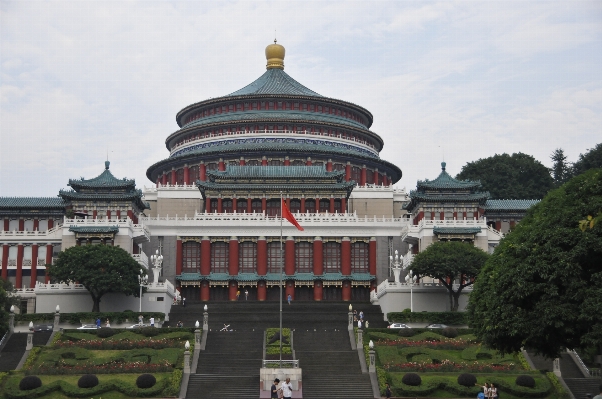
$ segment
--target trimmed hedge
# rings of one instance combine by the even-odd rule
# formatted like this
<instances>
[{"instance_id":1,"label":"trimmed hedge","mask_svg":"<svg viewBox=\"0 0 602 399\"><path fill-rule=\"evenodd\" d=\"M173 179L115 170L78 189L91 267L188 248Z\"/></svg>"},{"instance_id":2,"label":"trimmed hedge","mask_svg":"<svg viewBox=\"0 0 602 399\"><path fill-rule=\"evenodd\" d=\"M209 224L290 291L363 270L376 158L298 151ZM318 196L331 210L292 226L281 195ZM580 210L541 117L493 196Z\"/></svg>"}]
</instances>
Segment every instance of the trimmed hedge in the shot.
<instances>
[{"instance_id":1,"label":"trimmed hedge","mask_svg":"<svg viewBox=\"0 0 602 399\"><path fill-rule=\"evenodd\" d=\"M459 375L457 380L458 384L467 387L471 387L475 386L477 382L477 378L472 374L468 373L464 373Z\"/></svg>"},{"instance_id":2,"label":"trimmed hedge","mask_svg":"<svg viewBox=\"0 0 602 399\"><path fill-rule=\"evenodd\" d=\"M418 374L414 373L406 373L402 378L402 383L412 386L420 386L422 381L420 376Z\"/></svg>"},{"instance_id":3,"label":"trimmed hedge","mask_svg":"<svg viewBox=\"0 0 602 399\"><path fill-rule=\"evenodd\" d=\"M536 387L535 386L535 381L533 377L529 375L520 375L516 378L515 382L517 386L532 388Z\"/></svg>"},{"instance_id":4,"label":"trimmed hedge","mask_svg":"<svg viewBox=\"0 0 602 399\"><path fill-rule=\"evenodd\" d=\"M444 337L443 333L443 329L432 329L420 328L402 329L376 328L371 328L369 329L365 329L365 336L371 333L376 332L394 335L400 335L402 331L412 331L415 336L424 332L429 332L440 337ZM474 335L474 329L468 328L457 328L458 336L459 337L466 335Z\"/></svg>"},{"instance_id":5,"label":"trimmed hedge","mask_svg":"<svg viewBox=\"0 0 602 399\"><path fill-rule=\"evenodd\" d=\"M150 388L156 384L156 378L151 374L142 374L137 378L136 383L137 387L143 389L145 389Z\"/></svg>"},{"instance_id":6,"label":"trimmed hedge","mask_svg":"<svg viewBox=\"0 0 602 399\"><path fill-rule=\"evenodd\" d=\"M85 374L80 377L78 381L78 387L81 388L91 388L96 387L99 383L98 377L96 375L92 374Z\"/></svg>"},{"instance_id":7,"label":"trimmed hedge","mask_svg":"<svg viewBox=\"0 0 602 399\"><path fill-rule=\"evenodd\" d=\"M412 322L421 322L434 324L463 325L467 325L469 321L466 312L389 312L387 315L387 319L391 322L399 322L403 323Z\"/></svg>"},{"instance_id":8,"label":"trimmed hedge","mask_svg":"<svg viewBox=\"0 0 602 399\"><path fill-rule=\"evenodd\" d=\"M60 322L74 324L80 324L86 321L92 322L99 318L103 320L109 319L113 323L125 323L126 318L133 324L138 322L138 317L141 313L145 320L149 320L151 316L158 320L164 320L165 314L161 312L144 312L140 313L124 311L126 312L87 312L65 313L60 313ZM55 313L28 313L24 314L15 314L15 322L40 322L44 321L49 322L53 322Z\"/></svg>"},{"instance_id":9,"label":"trimmed hedge","mask_svg":"<svg viewBox=\"0 0 602 399\"><path fill-rule=\"evenodd\" d=\"M25 391L33 390L42 386L42 382L40 378L38 376L30 375L32 376L27 376L21 379L20 383L19 384L19 389Z\"/></svg>"}]
</instances>

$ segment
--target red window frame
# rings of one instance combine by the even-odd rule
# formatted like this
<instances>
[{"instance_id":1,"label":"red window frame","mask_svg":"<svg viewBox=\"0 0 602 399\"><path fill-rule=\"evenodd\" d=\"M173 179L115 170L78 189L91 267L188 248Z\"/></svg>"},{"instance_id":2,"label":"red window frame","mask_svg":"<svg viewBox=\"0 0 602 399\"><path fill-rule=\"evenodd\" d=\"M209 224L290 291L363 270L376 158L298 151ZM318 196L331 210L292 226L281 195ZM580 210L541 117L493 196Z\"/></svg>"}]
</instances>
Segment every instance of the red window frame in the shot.
<instances>
[{"instance_id":1,"label":"red window frame","mask_svg":"<svg viewBox=\"0 0 602 399\"><path fill-rule=\"evenodd\" d=\"M299 242L295 244L295 261L296 271L302 273L309 273L313 271L313 244L308 242Z\"/></svg>"}]
</instances>

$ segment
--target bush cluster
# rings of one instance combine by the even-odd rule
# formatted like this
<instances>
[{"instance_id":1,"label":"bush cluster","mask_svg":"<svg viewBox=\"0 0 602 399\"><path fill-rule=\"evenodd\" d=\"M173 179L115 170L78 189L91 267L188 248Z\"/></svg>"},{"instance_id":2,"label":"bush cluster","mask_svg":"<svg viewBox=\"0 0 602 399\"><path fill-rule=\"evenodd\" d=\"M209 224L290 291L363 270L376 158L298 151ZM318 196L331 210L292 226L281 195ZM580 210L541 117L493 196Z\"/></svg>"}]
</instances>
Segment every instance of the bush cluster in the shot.
<instances>
[{"instance_id":1,"label":"bush cluster","mask_svg":"<svg viewBox=\"0 0 602 399\"><path fill-rule=\"evenodd\" d=\"M422 381L421 378L418 374L414 373L406 373L402 378L402 383L412 386L420 386Z\"/></svg>"},{"instance_id":2,"label":"bush cluster","mask_svg":"<svg viewBox=\"0 0 602 399\"><path fill-rule=\"evenodd\" d=\"M391 322L400 322L404 323L411 322L415 322L436 323L454 325L461 325L468 324L467 312L389 312L387 315L387 319Z\"/></svg>"},{"instance_id":3,"label":"bush cluster","mask_svg":"<svg viewBox=\"0 0 602 399\"><path fill-rule=\"evenodd\" d=\"M84 374L86 375L82 375L78 381L78 387L81 388L91 388L96 387L99 383L98 377L96 375L92 374Z\"/></svg>"},{"instance_id":4,"label":"bush cluster","mask_svg":"<svg viewBox=\"0 0 602 399\"><path fill-rule=\"evenodd\" d=\"M450 327L444 328L441 332L442 335L448 338L456 338L458 335L458 331L456 328Z\"/></svg>"},{"instance_id":5,"label":"bush cluster","mask_svg":"<svg viewBox=\"0 0 602 399\"><path fill-rule=\"evenodd\" d=\"M458 384L467 387L474 387L477 382L477 378L472 374L468 373L464 373L459 375L457 380Z\"/></svg>"},{"instance_id":6,"label":"bush cluster","mask_svg":"<svg viewBox=\"0 0 602 399\"><path fill-rule=\"evenodd\" d=\"M147 337L154 337L162 333L163 331L160 329L153 327L145 327L140 329L139 328L140 333Z\"/></svg>"},{"instance_id":7,"label":"bush cluster","mask_svg":"<svg viewBox=\"0 0 602 399\"><path fill-rule=\"evenodd\" d=\"M156 378L151 374L142 374L137 378L136 383L137 387L143 389L145 389L153 387L156 383Z\"/></svg>"},{"instance_id":8,"label":"bush cluster","mask_svg":"<svg viewBox=\"0 0 602 399\"><path fill-rule=\"evenodd\" d=\"M516 379L515 384L516 382L516 385L524 387L533 388L535 387L535 381L533 377L529 375L519 375Z\"/></svg>"},{"instance_id":9,"label":"bush cluster","mask_svg":"<svg viewBox=\"0 0 602 399\"><path fill-rule=\"evenodd\" d=\"M106 328L101 328L96 331L96 333L97 337L102 338L108 338L112 336L116 333L113 329L109 327L104 327Z\"/></svg>"},{"instance_id":10,"label":"bush cluster","mask_svg":"<svg viewBox=\"0 0 602 399\"><path fill-rule=\"evenodd\" d=\"M42 386L42 382L40 378L36 376L32 375L31 376L27 376L21 379L20 383L19 384L19 389L22 390L32 390L38 388Z\"/></svg>"},{"instance_id":11,"label":"bush cluster","mask_svg":"<svg viewBox=\"0 0 602 399\"><path fill-rule=\"evenodd\" d=\"M60 313L60 321L65 323L76 324L86 321L92 321L98 319L105 320L108 318L113 323L124 323L126 319L132 322L136 322L139 314L142 314L145 320L147 320L153 317L157 320L162 320L165 315L161 312L148 312L138 313L131 311L125 311L123 312L87 312L65 313ZM28 313L24 314L15 314L15 322L27 322L31 321L36 322L40 322L44 321L51 322L54 320L54 313Z\"/></svg>"},{"instance_id":12,"label":"bush cluster","mask_svg":"<svg viewBox=\"0 0 602 399\"><path fill-rule=\"evenodd\" d=\"M415 335L416 335L416 331L414 329L408 328L402 328L404 329L399 329L398 335L401 337L411 337Z\"/></svg>"}]
</instances>

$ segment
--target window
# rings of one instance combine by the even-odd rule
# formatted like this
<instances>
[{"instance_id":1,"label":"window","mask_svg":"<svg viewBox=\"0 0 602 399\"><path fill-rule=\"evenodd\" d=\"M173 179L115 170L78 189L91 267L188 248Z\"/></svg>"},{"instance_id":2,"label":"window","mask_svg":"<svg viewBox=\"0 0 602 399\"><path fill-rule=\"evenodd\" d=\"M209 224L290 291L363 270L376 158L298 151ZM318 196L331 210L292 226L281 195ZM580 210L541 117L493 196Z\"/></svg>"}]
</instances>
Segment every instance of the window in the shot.
<instances>
[{"instance_id":1,"label":"window","mask_svg":"<svg viewBox=\"0 0 602 399\"><path fill-rule=\"evenodd\" d=\"M213 242L211 245L211 271L215 273L228 273L229 247L228 243L222 242Z\"/></svg>"},{"instance_id":2,"label":"window","mask_svg":"<svg viewBox=\"0 0 602 399\"><path fill-rule=\"evenodd\" d=\"M210 199L210 213L216 213L218 210L218 200L216 199Z\"/></svg>"},{"instance_id":3,"label":"window","mask_svg":"<svg viewBox=\"0 0 602 399\"><path fill-rule=\"evenodd\" d=\"M319 212L321 213L325 213L330 211L330 201L327 199L321 199L319 202Z\"/></svg>"},{"instance_id":4,"label":"window","mask_svg":"<svg viewBox=\"0 0 602 399\"><path fill-rule=\"evenodd\" d=\"M176 183L179 185L183 185L184 183L184 170L185 169L181 168L176 171Z\"/></svg>"},{"instance_id":5,"label":"window","mask_svg":"<svg viewBox=\"0 0 602 399\"><path fill-rule=\"evenodd\" d=\"M257 255L257 250L256 243L250 241L246 241L239 244L239 271L243 273L251 273L255 271L255 267Z\"/></svg>"},{"instance_id":6,"label":"window","mask_svg":"<svg viewBox=\"0 0 602 399\"><path fill-rule=\"evenodd\" d=\"M189 273L200 272L200 243L192 241L189 241L182 244L182 272Z\"/></svg>"},{"instance_id":7,"label":"window","mask_svg":"<svg viewBox=\"0 0 602 399\"><path fill-rule=\"evenodd\" d=\"M291 199L290 204L290 209L291 213L295 213L300 212L301 206L301 201L297 199Z\"/></svg>"},{"instance_id":8,"label":"window","mask_svg":"<svg viewBox=\"0 0 602 399\"><path fill-rule=\"evenodd\" d=\"M190 167L189 172L189 176L190 182L194 184L194 182L200 178L199 171L199 166L197 165Z\"/></svg>"},{"instance_id":9,"label":"window","mask_svg":"<svg viewBox=\"0 0 602 399\"><path fill-rule=\"evenodd\" d=\"M233 201L230 199L223 199L222 202L222 211L225 213L233 213Z\"/></svg>"},{"instance_id":10,"label":"window","mask_svg":"<svg viewBox=\"0 0 602 399\"><path fill-rule=\"evenodd\" d=\"M308 213L316 213L316 204L315 200L309 199L308 198L305 202L305 206L307 214Z\"/></svg>"},{"instance_id":11,"label":"window","mask_svg":"<svg viewBox=\"0 0 602 399\"><path fill-rule=\"evenodd\" d=\"M271 166L283 166L284 164L284 162L282 160L278 159L273 159L269 161L268 160L268 165Z\"/></svg>"},{"instance_id":12,"label":"window","mask_svg":"<svg viewBox=\"0 0 602 399\"><path fill-rule=\"evenodd\" d=\"M361 180L361 168L353 166L351 169L351 180L352 180L359 183Z\"/></svg>"},{"instance_id":13,"label":"window","mask_svg":"<svg viewBox=\"0 0 602 399\"><path fill-rule=\"evenodd\" d=\"M301 160L293 160L291 163L292 166L303 166L307 163L305 161Z\"/></svg>"},{"instance_id":14,"label":"window","mask_svg":"<svg viewBox=\"0 0 602 399\"><path fill-rule=\"evenodd\" d=\"M323 253L324 271L332 273L340 271L341 267L341 248L339 243L333 242L325 242L323 245Z\"/></svg>"},{"instance_id":15,"label":"window","mask_svg":"<svg viewBox=\"0 0 602 399\"><path fill-rule=\"evenodd\" d=\"M267 268L269 273L280 273L281 263L281 256L280 241L272 241L267 244ZM284 261L282 258L282 262Z\"/></svg>"},{"instance_id":16,"label":"window","mask_svg":"<svg viewBox=\"0 0 602 399\"><path fill-rule=\"evenodd\" d=\"M333 164L333 170L338 171L345 170L345 165L344 165L340 163L337 163Z\"/></svg>"},{"instance_id":17,"label":"window","mask_svg":"<svg viewBox=\"0 0 602 399\"><path fill-rule=\"evenodd\" d=\"M245 213L247 209L247 199L238 199L237 202L237 213Z\"/></svg>"},{"instance_id":18,"label":"window","mask_svg":"<svg viewBox=\"0 0 602 399\"><path fill-rule=\"evenodd\" d=\"M218 163L214 162L210 162L212 163L207 163L206 168L208 170L217 170L218 168Z\"/></svg>"},{"instance_id":19,"label":"window","mask_svg":"<svg viewBox=\"0 0 602 399\"><path fill-rule=\"evenodd\" d=\"M295 244L296 271L302 273L308 273L313 271L313 244L308 242L300 242Z\"/></svg>"},{"instance_id":20,"label":"window","mask_svg":"<svg viewBox=\"0 0 602 399\"><path fill-rule=\"evenodd\" d=\"M335 199L334 202L334 209L335 213L341 213L345 211L340 207L342 206L341 201L340 199Z\"/></svg>"},{"instance_id":21,"label":"window","mask_svg":"<svg viewBox=\"0 0 602 399\"><path fill-rule=\"evenodd\" d=\"M281 208L281 204L279 199L275 200L272 199L267 201L267 216L270 217L275 217L280 215Z\"/></svg>"},{"instance_id":22,"label":"window","mask_svg":"<svg viewBox=\"0 0 602 399\"><path fill-rule=\"evenodd\" d=\"M255 213L261 213L263 212L262 207L262 200L260 199L253 199L252 202L252 212Z\"/></svg>"},{"instance_id":23,"label":"window","mask_svg":"<svg viewBox=\"0 0 602 399\"><path fill-rule=\"evenodd\" d=\"M374 173L372 170L368 169L366 171L366 183L369 184L374 184Z\"/></svg>"},{"instance_id":24,"label":"window","mask_svg":"<svg viewBox=\"0 0 602 399\"><path fill-rule=\"evenodd\" d=\"M351 272L360 273L367 273L369 270L369 245L364 242L358 242L351 244Z\"/></svg>"},{"instance_id":25,"label":"window","mask_svg":"<svg viewBox=\"0 0 602 399\"><path fill-rule=\"evenodd\" d=\"M260 166L261 164L262 163L258 160L248 160L244 163L248 166Z\"/></svg>"}]
</instances>

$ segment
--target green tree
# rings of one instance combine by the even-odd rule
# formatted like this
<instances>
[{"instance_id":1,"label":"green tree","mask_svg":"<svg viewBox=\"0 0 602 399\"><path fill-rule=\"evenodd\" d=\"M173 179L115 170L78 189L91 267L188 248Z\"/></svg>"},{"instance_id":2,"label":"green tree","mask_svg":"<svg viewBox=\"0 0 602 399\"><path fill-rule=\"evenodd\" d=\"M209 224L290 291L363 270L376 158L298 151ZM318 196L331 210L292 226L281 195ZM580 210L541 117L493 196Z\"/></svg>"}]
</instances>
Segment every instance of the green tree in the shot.
<instances>
[{"instance_id":1,"label":"green tree","mask_svg":"<svg viewBox=\"0 0 602 399\"><path fill-rule=\"evenodd\" d=\"M470 243L455 241L444 241L434 243L429 246L423 251L416 255L413 260L411 266L413 273L419 277L426 276L439 279L449 292L450 305L451 311L457 311L459 298L462 290L473 283L473 278L477 276L485 263L489 255L485 252ZM460 283L454 291L454 280L458 280Z\"/></svg>"},{"instance_id":2,"label":"green tree","mask_svg":"<svg viewBox=\"0 0 602 399\"><path fill-rule=\"evenodd\" d=\"M554 180L555 186L558 187L563 184L572 177L572 172L570 164L567 162L567 158L564 153L564 150L560 148L557 148L550 157L553 162L553 166L550 171Z\"/></svg>"},{"instance_id":3,"label":"green tree","mask_svg":"<svg viewBox=\"0 0 602 399\"><path fill-rule=\"evenodd\" d=\"M139 278L142 268L132 257L129 253L117 246L101 245L86 245L72 247L60 253L56 262L49 267L49 276L61 282L77 282L81 284L89 291L94 303L92 312L99 312L102 295L112 292L120 292L126 295L139 296Z\"/></svg>"},{"instance_id":4,"label":"green tree","mask_svg":"<svg viewBox=\"0 0 602 399\"><path fill-rule=\"evenodd\" d=\"M530 209L526 217L501 242L487 262L477 279L470 298L468 311L477 336L488 345L505 353L517 351L522 347L530 348L548 357L557 357L564 348L595 347L602 345L602 254L602 225L598 223L582 230L578 227L585 216L597 214L602 208L602 169L594 169L572 179L560 188L552 191L539 203Z\"/></svg>"},{"instance_id":5,"label":"green tree","mask_svg":"<svg viewBox=\"0 0 602 399\"><path fill-rule=\"evenodd\" d=\"M597 168L602 168L602 142L593 148L588 150L585 154L580 154L578 161L574 163L573 168L573 174L577 175L581 174L590 169Z\"/></svg>"},{"instance_id":6,"label":"green tree","mask_svg":"<svg viewBox=\"0 0 602 399\"><path fill-rule=\"evenodd\" d=\"M517 153L510 155L504 153L465 164L456 178L462 180L480 180L485 191L489 191L492 197L498 199L542 199L550 189L554 188L554 182L547 168L533 157L522 153Z\"/></svg>"},{"instance_id":7,"label":"green tree","mask_svg":"<svg viewBox=\"0 0 602 399\"><path fill-rule=\"evenodd\" d=\"M0 284L0 337L4 336L4 335L8 329L9 310L11 305L9 296L7 292L3 286L5 284ZM5 281L1 279L0 279L0 280Z\"/></svg>"}]
</instances>

